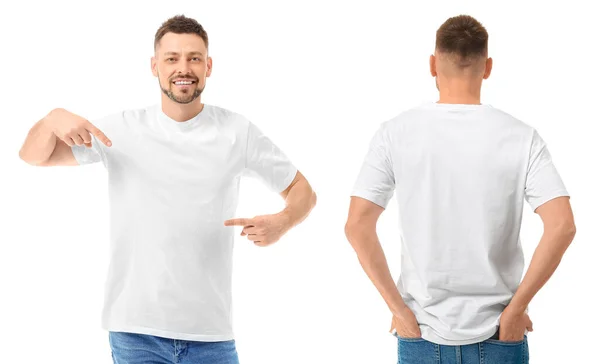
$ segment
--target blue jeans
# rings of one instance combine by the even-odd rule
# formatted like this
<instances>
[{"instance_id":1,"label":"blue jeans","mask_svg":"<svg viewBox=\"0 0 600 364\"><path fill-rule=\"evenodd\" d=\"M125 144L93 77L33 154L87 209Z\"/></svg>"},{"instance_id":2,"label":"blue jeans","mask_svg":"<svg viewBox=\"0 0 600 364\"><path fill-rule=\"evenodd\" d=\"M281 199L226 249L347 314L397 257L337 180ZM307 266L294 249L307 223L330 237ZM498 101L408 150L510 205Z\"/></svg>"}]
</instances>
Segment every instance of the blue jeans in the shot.
<instances>
[{"instance_id":1,"label":"blue jeans","mask_svg":"<svg viewBox=\"0 0 600 364\"><path fill-rule=\"evenodd\" d=\"M237 352L234 340L218 342L205 342L169 339L155 336L140 334L120 332L109 332L109 340L114 364L171 364L175 363L188 364L239 364Z\"/></svg>"},{"instance_id":2,"label":"blue jeans","mask_svg":"<svg viewBox=\"0 0 600 364\"><path fill-rule=\"evenodd\" d=\"M526 335L522 341L514 342L506 342L498 340L498 333L495 336L487 340L477 343L468 345L456 346L439 345L425 340L421 338L415 339L402 338L397 335L398 341L398 364L529 364L529 352L527 339Z\"/></svg>"}]
</instances>

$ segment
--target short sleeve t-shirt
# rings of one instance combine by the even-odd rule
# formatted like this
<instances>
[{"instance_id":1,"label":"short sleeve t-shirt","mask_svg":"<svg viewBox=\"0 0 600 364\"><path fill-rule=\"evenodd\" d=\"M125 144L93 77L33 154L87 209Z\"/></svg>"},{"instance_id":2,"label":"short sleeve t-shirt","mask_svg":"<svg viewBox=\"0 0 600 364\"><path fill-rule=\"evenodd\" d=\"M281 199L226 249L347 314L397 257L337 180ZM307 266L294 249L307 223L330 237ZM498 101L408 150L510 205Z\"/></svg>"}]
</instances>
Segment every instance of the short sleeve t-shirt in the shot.
<instances>
[{"instance_id":1,"label":"short sleeve t-shirt","mask_svg":"<svg viewBox=\"0 0 600 364\"><path fill-rule=\"evenodd\" d=\"M224 226L224 221L235 216L240 178L245 175L259 178L273 191L279 193L289 186L298 171L285 154L255 125L240 114L212 105L205 105L197 116L184 122L178 122L169 118L158 105L116 113L92 122L112 140L110 149L93 137L92 148L74 146L71 151L80 165L103 162L108 172L110 224L110 262L105 290L105 298L102 316L102 327L107 330L131 332L184 340L207 341L233 340L231 313L232 260L234 228Z\"/></svg>"},{"instance_id":2,"label":"short sleeve t-shirt","mask_svg":"<svg viewBox=\"0 0 600 364\"><path fill-rule=\"evenodd\" d=\"M372 139L351 194L386 208L394 193L398 202L401 250L401 274L397 282L398 289L406 303L415 314L424 339L443 345L465 345L489 339L497 331L500 315L518 288L523 275L524 258L519 234L524 202L534 211L541 205L557 197L569 195L552 161L547 145L536 130L506 113L489 105L427 103L406 111L391 120L382 123Z\"/></svg>"}]
</instances>

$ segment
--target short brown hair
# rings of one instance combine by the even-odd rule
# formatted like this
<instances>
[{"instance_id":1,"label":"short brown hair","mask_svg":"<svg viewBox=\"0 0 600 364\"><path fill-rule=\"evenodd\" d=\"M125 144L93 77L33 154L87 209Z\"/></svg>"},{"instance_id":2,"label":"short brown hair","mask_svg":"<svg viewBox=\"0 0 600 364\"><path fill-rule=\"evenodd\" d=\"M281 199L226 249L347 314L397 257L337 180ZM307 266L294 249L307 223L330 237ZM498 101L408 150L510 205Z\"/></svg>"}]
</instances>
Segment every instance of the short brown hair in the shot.
<instances>
[{"instance_id":1,"label":"short brown hair","mask_svg":"<svg viewBox=\"0 0 600 364\"><path fill-rule=\"evenodd\" d=\"M208 50L208 37L206 32L202 26L194 19L181 15L176 15L165 21L157 31L155 35L154 48L156 51L157 46L164 35L169 32L180 34L196 34L202 38Z\"/></svg>"},{"instance_id":2,"label":"short brown hair","mask_svg":"<svg viewBox=\"0 0 600 364\"><path fill-rule=\"evenodd\" d=\"M460 15L447 19L436 32L436 50L449 55L456 56L459 63L471 63L470 61L483 57L487 57L488 37L487 31L481 23L471 16L467 15Z\"/></svg>"}]
</instances>

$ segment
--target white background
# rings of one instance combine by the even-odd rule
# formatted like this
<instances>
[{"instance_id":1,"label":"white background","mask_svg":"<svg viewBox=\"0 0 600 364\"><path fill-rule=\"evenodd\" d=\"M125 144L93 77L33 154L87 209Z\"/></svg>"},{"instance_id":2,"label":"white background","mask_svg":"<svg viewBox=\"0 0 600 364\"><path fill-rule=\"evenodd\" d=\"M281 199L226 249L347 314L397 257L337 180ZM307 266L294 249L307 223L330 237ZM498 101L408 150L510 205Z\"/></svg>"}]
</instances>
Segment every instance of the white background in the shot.
<instances>
[{"instance_id":1,"label":"white background","mask_svg":"<svg viewBox=\"0 0 600 364\"><path fill-rule=\"evenodd\" d=\"M378 124L419 103L437 100L437 90L427 68L437 29L448 17L464 13L477 17L490 32L490 55L495 60L491 78L483 83L482 102L498 107L535 127L545 139L572 198L578 233L555 275L534 299L530 311L535 331L530 334L531 363L588 363L597 355L599 264L598 201L598 70L597 24L591 1L570 1L564 4L500 2L364 1L233 2L193 1L127 2L3 2L0 10L2 101L0 260L0 363L111 363L108 335L99 328L108 250L107 174L102 164L79 167L35 168L18 159L18 151L30 127L52 109L60 106L91 119L124 109L141 107L159 101L159 87L150 70L154 32L170 16L182 13L198 20L208 31L214 67L202 100L244 114L280 145L312 184L318 195L318 204L310 217L273 247L259 249L240 236L236 242L234 274L234 326L241 363L393 363L397 359L395 338L388 333L391 314L363 272L343 233L351 188L369 141ZM239 217L275 212L284 205L282 200L252 179L242 182ZM400 272L395 200L383 215L378 229L395 280ZM528 263L543 231L540 219L525 205L522 239Z\"/></svg>"}]
</instances>

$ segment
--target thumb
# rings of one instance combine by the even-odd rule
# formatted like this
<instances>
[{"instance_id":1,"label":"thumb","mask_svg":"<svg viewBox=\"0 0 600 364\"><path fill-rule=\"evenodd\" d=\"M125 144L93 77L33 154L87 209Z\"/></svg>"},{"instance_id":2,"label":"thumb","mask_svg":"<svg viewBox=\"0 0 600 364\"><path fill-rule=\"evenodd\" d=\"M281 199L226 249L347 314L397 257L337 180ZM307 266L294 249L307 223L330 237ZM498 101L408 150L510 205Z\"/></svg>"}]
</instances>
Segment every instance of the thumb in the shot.
<instances>
[{"instance_id":1,"label":"thumb","mask_svg":"<svg viewBox=\"0 0 600 364\"><path fill-rule=\"evenodd\" d=\"M226 226L245 226L252 225L252 219L244 218L233 218L235 219L230 219L225 221L224 224Z\"/></svg>"},{"instance_id":2,"label":"thumb","mask_svg":"<svg viewBox=\"0 0 600 364\"><path fill-rule=\"evenodd\" d=\"M392 333L395 331L395 318L396 317L392 316L391 324L389 332Z\"/></svg>"},{"instance_id":3,"label":"thumb","mask_svg":"<svg viewBox=\"0 0 600 364\"><path fill-rule=\"evenodd\" d=\"M526 325L526 329L531 332L532 330L533 332L533 325L531 320L528 320L527 324Z\"/></svg>"}]
</instances>

